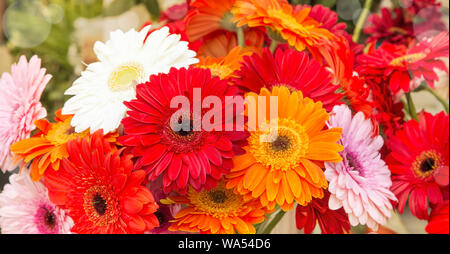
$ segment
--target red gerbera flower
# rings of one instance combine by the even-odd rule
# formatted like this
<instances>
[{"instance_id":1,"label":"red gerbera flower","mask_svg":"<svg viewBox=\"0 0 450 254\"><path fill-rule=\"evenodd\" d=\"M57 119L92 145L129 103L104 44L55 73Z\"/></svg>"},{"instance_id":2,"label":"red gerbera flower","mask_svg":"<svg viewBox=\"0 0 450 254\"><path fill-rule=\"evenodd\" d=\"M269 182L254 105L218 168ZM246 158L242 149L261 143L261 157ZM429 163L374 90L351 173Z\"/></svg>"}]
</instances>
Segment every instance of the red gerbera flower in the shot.
<instances>
[{"instance_id":1,"label":"red gerbera flower","mask_svg":"<svg viewBox=\"0 0 450 254\"><path fill-rule=\"evenodd\" d=\"M163 181L163 188L166 193L172 190L185 193L189 184L197 190L214 187L219 179L233 167L233 163L231 159L235 154L245 152L239 147L244 144L247 136L244 132L232 131L221 131L232 127L235 131L234 115L232 120L222 117L226 120L215 126L213 130L196 129L197 123L202 120L209 109L201 109L200 115L194 116L196 112L191 108L194 103L194 89L200 89L202 102L205 97L214 96L220 97L222 101L221 116L227 116L231 107L224 102L224 96L234 96L236 89L228 85L227 80L221 80L217 77L211 77L210 70L191 67L187 69L183 68L179 70L172 68L168 74L152 75L149 82L137 85L137 99L125 103L130 110L127 117L122 121L126 135L120 138L121 144L131 147L131 153L138 157L135 167L145 169L150 180L154 180L161 176ZM186 96L190 104L190 110L171 108L171 100L178 96ZM172 114L181 112L178 122L184 129L174 130L171 126Z\"/></svg>"},{"instance_id":2,"label":"red gerbera flower","mask_svg":"<svg viewBox=\"0 0 450 254\"><path fill-rule=\"evenodd\" d=\"M372 14L367 18L368 26L365 27L363 31L370 36L367 40L368 43L380 41L381 42L388 42L394 44L402 44L407 46L411 42L414 37L413 26L412 20L408 19L404 16L403 9L399 8L396 8L392 11L396 14L394 19L393 14L388 8L381 8L381 15L377 14Z\"/></svg>"},{"instance_id":3,"label":"red gerbera flower","mask_svg":"<svg viewBox=\"0 0 450 254\"><path fill-rule=\"evenodd\" d=\"M284 50L280 49L276 50L275 57L268 48L264 48L261 54L254 54L250 56L245 56L240 70L235 74L239 77L234 79L234 83L246 91L259 92L261 88L265 87L269 89L276 86L286 86L292 90L300 90L305 97L309 97L315 101L321 101L326 110L330 111L334 105L341 104L342 94L335 92L340 86L332 84L330 73L315 60L309 58L306 52L299 52L293 49Z\"/></svg>"},{"instance_id":4,"label":"red gerbera flower","mask_svg":"<svg viewBox=\"0 0 450 254\"><path fill-rule=\"evenodd\" d=\"M131 155L125 156L103 137L101 129L91 136L69 142L67 148L70 158L62 160L60 171L48 171L44 178L49 194L50 200L57 205L69 211L69 215L74 221L74 225L71 231L77 233L142 233L158 226L158 220L154 214L158 207L151 192L142 185L145 175L144 170L136 170L132 172L133 166Z\"/></svg>"},{"instance_id":5,"label":"red gerbera flower","mask_svg":"<svg viewBox=\"0 0 450 254\"><path fill-rule=\"evenodd\" d=\"M322 234L341 234L348 233L350 229L350 225L348 217L343 208L336 210L331 210L328 205L330 194L328 191L325 191L325 196L321 199L314 199L306 206L297 205L296 212L296 225L298 229L304 229L305 234L311 234L315 227L317 222L321 229Z\"/></svg>"},{"instance_id":6,"label":"red gerbera flower","mask_svg":"<svg viewBox=\"0 0 450 254\"><path fill-rule=\"evenodd\" d=\"M331 43L322 45L319 50L324 59L327 66L332 70L333 82L337 84L341 84L344 92L345 98L349 103L352 109L356 111L360 111L364 113L366 117L371 117L373 109L371 98L372 97L370 87L368 86L363 78L354 73L353 69L354 63L354 53L351 49L347 40L341 36Z\"/></svg>"},{"instance_id":7,"label":"red gerbera flower","mask_svg":"<svg viewBox=\"0 0 450 254\"><path fill-rule=\"evenodd\" d=\"M437 206L432 209L428 224L427 225L425 229L428 233L433 234L449 234L449 201L446 201L446 202Z\"/></svg>"},{"instance_id":8,"label":"red gerbera flower","mask_svg":"<svg viewBox=\"0 0 450 254\"><path fill-rule=\"evenodd\" d=\"M417 43L408 49L402 45L395 45L387 43L383 43L379 48L371 50L368 54L360 55L357 59L359 64L356 69L360 75L364 76L366 80L371 79L378 83L388 82L390 88L395 95L401 90L407 92L415 88L424 80L432 87L434 87L434 82L439 79L434 69L439 69L448 73L448 69L442 61L436 58L443 57L448 57L449 51L449 41L448 32L444 32L430 39L425 39Z\"/></svg>"},{"instance_id":9,"label":"red gerbera flower","mask_svg":"<svg viewBox=\"0 0 450 254\"><path fill-rule=\"evenodd\" d=\"M419 121L413 120L404 123L403 129L396 132L391 138L387 139L387 144L391 152L386 159L386 161L392 173L392 190L399 200L398 207L399 212L402 213L409 195L409 207L413 215L421 219L428 219L428 207L427 200L433 204L439 204L443 202L445 194L449 187L442 189L436 181L434 177L439 177L436 173L449 166L449 116L441 112L434 116L428 113L421 113Z\"/></svg>"}]
</instances>

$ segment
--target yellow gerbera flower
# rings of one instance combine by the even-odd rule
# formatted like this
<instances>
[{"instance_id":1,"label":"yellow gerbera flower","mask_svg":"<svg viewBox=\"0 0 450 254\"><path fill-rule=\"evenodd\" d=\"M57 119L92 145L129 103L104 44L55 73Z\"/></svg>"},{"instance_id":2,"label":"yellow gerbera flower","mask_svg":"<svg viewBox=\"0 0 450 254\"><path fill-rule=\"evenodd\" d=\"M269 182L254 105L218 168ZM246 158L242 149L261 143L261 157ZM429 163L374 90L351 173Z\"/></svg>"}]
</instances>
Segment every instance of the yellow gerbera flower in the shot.
<instances>
[{"instance_id":1,"label":"yellow gerbera flower","mask_svg":"<svg viewBox=\"0 0 450 254\"><path fill-rule=\"evenodd\" d=\"M266 105L258 104L257 94L251 93L246 95L253 97L257 107L266 107L266 119L269 119L270 96L278 96L278 118L276 122L259 119L255 121L263 123L250 133L247 146L243 148L247 153L233 158L234 167L228 175L226 187L244 195L247 199L255 198L259 199L262 205L272 209L278 203L284 211L292 209L295 201L302 205L307 205L313 198L323 198L323 189L327 188L327 183L322 168L324 162L339 162L343 160L338 153L343 150L342 145L335 143L341 138L342 128L326 129L326 122L329 117L321 102L315 102L308 98L303 98L301 91L291 92L285 86L273 87L272 92L263 87L259 95L266 98ZM274 133L278 134L271 139L266 138ZM247 104L245 115L249 116Z\"/></svg>"},{"instance_id":2,"label":"yellow gerbera flower","mask_svg":"<svg viewBox=\"0 0 450 254\"><path fill-rule=\"evenodd\" d=\"M162 201L169 204L183 204L187 206L175 215L169 230L174 231L197 232L209 234L235 234L237 232L241 234L252 234L256 232L253 224L262 223L265 219L265 214L269 212L266 208L262 207L259 201L254 199L246 202L241 195L235 193L231 190L225 189L225 183L221 182L214 188L197 192L191 187L185 196L174 196Z\"/></svg>"},{"instance_id":3,"label":"yellow gerbera flower","mask_svg":"<svg viewBox=\"0 0 450 254\"><path fill-rule=\"evenodd\" d=\"M321 24L309 16L310 8L305 8L296 12L286 0L237 0L232 12L235 16L233 20L240 27L246 25L250 27L258 27L263 26L268 27L272 30L278 32L281 37L288 42L288 44L294 47L299 51L303 51L306 47L314 54L318 53L315 46L319 41L333 39L334 35L326 29L320 28Z\"/></svg>"}]
</instances>

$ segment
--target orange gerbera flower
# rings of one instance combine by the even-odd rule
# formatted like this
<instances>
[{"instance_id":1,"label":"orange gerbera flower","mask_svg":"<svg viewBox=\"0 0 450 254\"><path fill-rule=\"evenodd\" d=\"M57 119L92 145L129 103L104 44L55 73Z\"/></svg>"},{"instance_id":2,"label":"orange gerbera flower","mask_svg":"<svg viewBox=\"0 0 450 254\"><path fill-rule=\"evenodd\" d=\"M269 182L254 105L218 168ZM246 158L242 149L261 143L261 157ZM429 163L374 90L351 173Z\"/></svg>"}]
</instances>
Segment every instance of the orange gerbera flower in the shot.
<instances>
[{"instance_id":1,"label":"orange gerbera flower","mask_svg":"<svg viewBox=\"0 0 450 254\"><path fill-rule=\"evenodd\" d=\"M219 1L201 0L196 0L191 2L192 9L187 14L185 19L186 25L186 34L191 42L202 39L203 43L199 50L199 55L218 57L224 57L228 54L229 50L237 46L236 32L236 24L232 21L233 17L231 10L236 0L223 0ZM264 42L264 30L258 28L244 29L245 41L245 45L255 47L261 48ZM228 46L226 51L221 50L223 45Z\"/></svg>"},{"instance_id":2,"label":"orange gerbera flower","mask_svg":"<svg viewBox=\"0 0 450 254\"><path fill-rule=\"evenodd\" d=\"M244 56L251 55L253 51L245 49L242 51L241 47L237 46L230 51L227 56L218 58L212 57L199 57L199 62L195 66L200 68L207 69L211 71L212 75L220 77L222 79L226 79L232 77L237 77L233 74L236 70L240 70L242 60Z\"/></svg>"},{"instance_id":3,"label":"orange gerbera flower","mask_svg":"<svg viewBox=\"0 0 450 254\"><path fill-rule=\"evenodd\" d=\"M319 41L332 39L334 35L326 29L322 28L320 23L308 16L311 9L307 8L295 11L293 7L285 0L237 0L232 12L235 16L232 20L236 22L238 27L246 25L250 27L268 27L272 30L277 32L280 36L299 51L303 51L307 47L314 55L319 56L315 46Z\"/></svg>"},{"instance_id":4,"label":"orange gerbera flower","mask_svg":"<svg viewBox=\"0 0 450 254\"><path fill-rule=\"evenodd\" d=\"M256 232L253 224L260 223L265 220L265 214L270 212L262 207L259 201L254 199L246 202L241 195L235 193L231 190L226 189L224 183L220 182L216 187L209 190L204 190L200 192L196 192L193 188L189 189L186 196L180 196L170 197L165 201L170 203L185 204L187 207L178 212L174 217L173 223L168 229L172 231L177 231L198 232L208 234L235 234L237 232L241 234L248 234Z\"/></svg>"},{"instance_id":5,"label":"orange gerbera flower","mask_svg":"<svg viewBox=\"0 0 450 254\"><path fill-rule=\"evenodd\" d=\"M30 174L33 181L39 181L47 169L59 170L61 160L68 157L66 143L71 140L81 137L87 136L89 133L89 129L81 133L75 133L74 129L71 125L71 122L73 115L61 115L61 109L55 112L55 123L51 123L44 119L35 121L34 123L39 131L33 137L19 141L11 145L11 151L15 154L17 162L23 159L24 163L22 167L27 163L33 160L31 167ZM112 133L105 136L109 142L115 142L118 133Z\"/></svg>"},{"instance_id":6,"label":"orange gerbera flower","mask_svg":"<svg viewBox=\"0 0 450 254\"><path fill-rule=\"evenodd\" d=\"M250 130L251 118L249 111L251 103L248 103L244 114L250 118L246 128L251 132L248 141L248 146L244 147L245 154L232 158L235 166L227 176L228 180L226 187L249 198L258 198L262 205L272 209L277 202L284 211L292 209L295 201L302 205L307 205L313 198L322 198L324 194L323 189L327 188L327 183L322 168L324 162L339 162L343 160L338 153L343 150L342 145L335 143L341 138L342 128L326 129L326 122L329 117L321 102L315 102L309 98L303 98L301 91L291 92L286 86L273 87L271 92L265 88L261 89L259 96L265 97L266 105L262 105L258 100L258 95L252 92L247 95L247 100L253 98L259 113L259 107L266 107L266 119L269 119L270 105L270 96L278 96L278 121L269 121L262 119L255 119L258 124L256 130Z\"/></svg>"}]
</instances>

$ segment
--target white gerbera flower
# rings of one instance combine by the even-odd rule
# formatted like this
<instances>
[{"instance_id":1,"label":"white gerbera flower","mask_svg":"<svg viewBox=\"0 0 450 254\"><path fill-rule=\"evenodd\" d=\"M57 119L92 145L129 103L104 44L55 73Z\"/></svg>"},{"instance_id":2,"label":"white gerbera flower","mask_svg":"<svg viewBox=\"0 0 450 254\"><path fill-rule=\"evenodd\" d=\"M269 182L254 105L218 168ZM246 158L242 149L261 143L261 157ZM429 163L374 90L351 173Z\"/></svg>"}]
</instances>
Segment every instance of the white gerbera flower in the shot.
<instances>
[{"instance_id":1,"label":"white gerbera flower","mask_svg":"<svg viewBox=\"0 0 450 254\"><path fill-rule=\"evenodd\" d=\"M151 33L146 40L150 25L138 32L133 29L125 33L119 30L112 32L110 40L105 43L97 42L94 46L94 50L100 62L91 63L81 75L65 93L67 95L75 95L65 103L61 114L75 114L71 123L76 132L82 132L90 128L91 133L103 128L104 133L112 132L118 128L122 119L126 113L126 107L123 102L132 100L136 97L135 84L147 82L151 74L168 73L171 67L180 68L185 67L198 62L195 52L188 49L188 42L180 41L180 35L174 34L169 34L169 29L165 27Z\"/></svg>"}]
</instances>

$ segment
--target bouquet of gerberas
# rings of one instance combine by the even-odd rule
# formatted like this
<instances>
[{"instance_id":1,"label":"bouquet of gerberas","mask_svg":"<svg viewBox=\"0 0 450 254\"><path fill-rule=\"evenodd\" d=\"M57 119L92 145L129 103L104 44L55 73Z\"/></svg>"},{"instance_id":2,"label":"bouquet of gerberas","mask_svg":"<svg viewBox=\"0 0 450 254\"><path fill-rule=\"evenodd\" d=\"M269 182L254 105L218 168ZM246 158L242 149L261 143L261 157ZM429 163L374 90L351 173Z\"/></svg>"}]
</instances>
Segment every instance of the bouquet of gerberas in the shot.
<instances>
[{"instance_id":1,"label":"bouquet of gerberas","mask_svg":"<svg viewBox=\"0 0 450 254\"><path fill-rule=\"evenodd\" d=\"M0 166L4 172L20 167L20 172L12 175L0 196L0 225L2 233L196 233L270 233L286 211L295 209L297 227L310 234L318 223L322 233L350 233L351 226L366 225L371 232L381 232L395 208L402 214L407 202L410 212L419 219L430 221L425 229L430 233L448 233L449 205L449 129L448 102L437 95L433 88L439 78L437 71L449 71L441 59L449 54L449 36L440 18L440 5L433 1L403 0L396 9L383 9L367 18L372 0L367 0L352 35L347 32L345 23L339 23L337 13L321 5L294 5L285 0L197 0L174 6L161 15L160 28L147 23L138 31L114 31L107 42L97 42L93 48L99 61L88 65L81 75L65 93L72 96L56 114L55 121L46 120L46 111L40 102L40 96L51 77L41 66L39 58L22 59L0 78ZM411 94L420 90L429 90L446 109L434 115L425 111L417 112ZM368 35L365 45L359 44L361 31Z\"/></svg>"}]
</instances>

